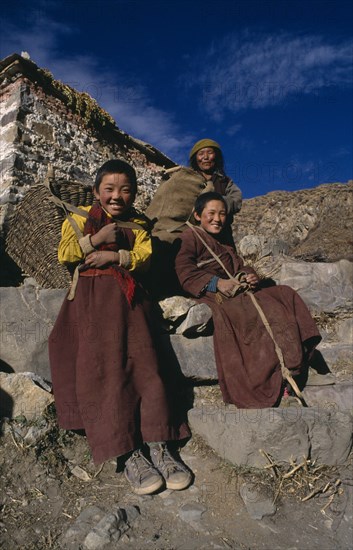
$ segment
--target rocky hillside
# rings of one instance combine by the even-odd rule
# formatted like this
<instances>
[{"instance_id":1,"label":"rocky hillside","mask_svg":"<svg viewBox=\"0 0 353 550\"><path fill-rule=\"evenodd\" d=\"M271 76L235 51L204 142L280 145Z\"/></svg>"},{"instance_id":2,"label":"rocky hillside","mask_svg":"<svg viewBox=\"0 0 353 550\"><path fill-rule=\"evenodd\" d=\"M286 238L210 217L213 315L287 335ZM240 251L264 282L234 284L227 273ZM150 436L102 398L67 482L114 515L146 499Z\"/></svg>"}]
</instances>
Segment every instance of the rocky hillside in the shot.
<instances>
[{"instance_id":1,"label":"rocky hillside","mask_svg":"<svg viewBox=\"0 0 353 550\"><path fill-rule=\"evenodd\" d=\"M244 201L241 211L236 216L234 227L235 242L239 242L244 237L248 235L257 235L265 239L281 241L289 248L285 252L294 257L310 261L332 262L343 258L353 260L353 180L346 183L324 184L312 189L306 189L294 192L276 191Z\"/></svg>"}]
</instances>

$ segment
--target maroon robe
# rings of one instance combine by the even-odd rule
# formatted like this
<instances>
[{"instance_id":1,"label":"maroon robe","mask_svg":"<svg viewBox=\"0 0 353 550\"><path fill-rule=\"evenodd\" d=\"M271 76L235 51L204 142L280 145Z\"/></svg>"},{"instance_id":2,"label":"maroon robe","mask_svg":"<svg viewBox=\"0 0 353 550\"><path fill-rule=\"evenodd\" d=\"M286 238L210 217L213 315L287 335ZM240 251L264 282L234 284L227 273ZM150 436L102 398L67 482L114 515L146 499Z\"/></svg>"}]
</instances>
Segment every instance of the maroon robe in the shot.
<instances>
[{"instance_id":1,"label":"maroon robe","mask_svg":"<svg viewBox=\"0 0 353 550\"><path fill-rule=\"evenodd\" d=\"M49 340L49 353L55 401L59 425L65 429L85 429L95 464L113 457L123 455L141 446L143 442L167 441L188 437L190 433L187 426L173 416L159 372L156 354L148 326L148 313L142 290L137 284L132 303L129 299L127 282L133 274L117 266L108 266L101 269L89 269L80 273L74 299L70 301L65 298ZM134 239L132 229L124 229L119 237L124 239L124 248L132 249ZM102 223L110 223L108 218Z\"/></svg>"},{"instance_id":2,"label":"maroon robe","mask_svg":"<svg viewBox=\"0 0 353 550\"><path fill-rule=\"evenodd\" d=\"M231 298L224 298L222 303L216 302L216 294L205 289L213 276L228 279L223 269L189 227L181 236L181 247L176 259L176 270L181 286L187 293L210 306L213 312L214 332L214 349L220 387L225 402L234 404L241 408L261 408L274 406L280 397L283 383L280 363L273 343L250 297L246 292ZM281 285L258 289L254 295L268 319L276 341L282 350L286 367L294 374L299 374L304 361L304 355L308 356L321 339L318 329L302 299L294 290L287 286ZM228 271L233 275L240 271L248 273L255 272L252 268L244 266L241 258L237 256L233 248L224 244L218 239L198 228L206 242L221 259Z\"/></svg>"}]
</instances>

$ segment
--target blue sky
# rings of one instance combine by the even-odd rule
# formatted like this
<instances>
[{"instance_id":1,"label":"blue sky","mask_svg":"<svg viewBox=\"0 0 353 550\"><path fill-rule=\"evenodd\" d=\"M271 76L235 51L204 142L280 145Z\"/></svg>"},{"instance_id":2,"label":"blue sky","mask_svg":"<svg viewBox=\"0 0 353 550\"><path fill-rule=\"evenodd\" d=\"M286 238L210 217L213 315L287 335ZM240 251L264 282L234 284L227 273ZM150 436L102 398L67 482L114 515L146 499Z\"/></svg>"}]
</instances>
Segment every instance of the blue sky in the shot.
<instances>
[{"instance_id":1,"label":"blue sky","mask_svg":"<svg viewBox=\"0 0 353 550\"><path fill-rule=\"evenodd\" d=\"M3 0L1 11L1 57L26 50L38 65L49 69L55 77L79 90L88 92L113 116L121 129L156 146L176 162L187 164L189 150L196 140L209 136L221 144L226 163L226 171L240 186L246 198L280 189L294 190L352 178L352 6L351 0L198 0L77 0L73 1L39 0Z\"/></svg>"}]
</instances>

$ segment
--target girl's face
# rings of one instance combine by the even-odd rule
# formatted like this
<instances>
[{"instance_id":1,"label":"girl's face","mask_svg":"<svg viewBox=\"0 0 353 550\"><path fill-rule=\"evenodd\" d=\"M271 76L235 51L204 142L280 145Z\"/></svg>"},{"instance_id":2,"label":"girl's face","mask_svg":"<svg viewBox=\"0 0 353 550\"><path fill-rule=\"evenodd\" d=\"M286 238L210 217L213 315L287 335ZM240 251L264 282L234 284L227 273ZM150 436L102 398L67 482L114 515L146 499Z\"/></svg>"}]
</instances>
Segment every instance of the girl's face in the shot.
<instances>
[{"instance_id":1,"label":"girl's face","mask_svg":"<svg viewBox=\"0 0 353 550\"><path fill-rule=\"evenodd\" d=\"M222 230L226 222L227 213L226 208L223 202L218 200L210 200L205 206L200 216L195 211L194 214L195 219L199 222L201 227L206 231L211 234L218 235Z\"/></svg>"},{"instance_id":2,"label":"girl's face","mask_svg":"<svg viewBox=\"0 0 353 550\"><path fill-rule=\"evenodd\" d=\"M99 201L101 205L112 217L117 218L130 208L133 203L135 196L134 190L126 174L121 173L105 174L99 186L99 190L94 189L94 195Z\"/></svg>"},{"instance_id":3,"label":"girl's face","mask_svg":"<svg viewBox=\"0 0 353 550\"><path fill-rule=\"evenodd\" d=\"M198 167L201 172L208 173L213 173L215 166L216 155L215 150L211 147L206 147L199 150L196 154L196 159Z\"/></svg>"}]
</instances>

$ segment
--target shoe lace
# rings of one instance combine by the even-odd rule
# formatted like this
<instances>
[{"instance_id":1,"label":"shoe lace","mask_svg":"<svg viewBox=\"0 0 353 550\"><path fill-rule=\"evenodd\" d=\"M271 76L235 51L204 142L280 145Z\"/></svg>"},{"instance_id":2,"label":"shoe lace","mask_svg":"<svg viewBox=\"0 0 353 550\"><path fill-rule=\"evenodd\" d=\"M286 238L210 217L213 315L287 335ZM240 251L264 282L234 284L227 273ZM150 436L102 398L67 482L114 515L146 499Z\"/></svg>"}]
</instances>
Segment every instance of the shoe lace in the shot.
<instances>
[{"instance_id":1,"label":"shoe lace","mask_svg":"<svg viewBox=\"0 0 353 550\"><path fill-rule=\"evenodd\" d=\"M130 458L130 462L129 460L131 466L135 471L139 477L140 481L147 475L152 472L150 471L153 467L144 456L140 451L135 451Z\"/></svg>"},{"instance_id":2,"label":"shoe lace","mask_svg":"<svg viewBox=\"0 0 353 550\"><path fill-rule=\"evenodd\" d=\"M166 446L162 446L159 452L159 461L163 465L163 469L168 472L168 474L182 470L185 471L185 469L182 464L176 461L170 453Z\"/></svg>"}]
</instances>

